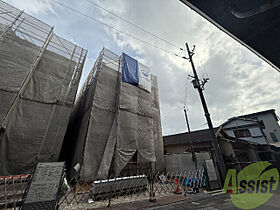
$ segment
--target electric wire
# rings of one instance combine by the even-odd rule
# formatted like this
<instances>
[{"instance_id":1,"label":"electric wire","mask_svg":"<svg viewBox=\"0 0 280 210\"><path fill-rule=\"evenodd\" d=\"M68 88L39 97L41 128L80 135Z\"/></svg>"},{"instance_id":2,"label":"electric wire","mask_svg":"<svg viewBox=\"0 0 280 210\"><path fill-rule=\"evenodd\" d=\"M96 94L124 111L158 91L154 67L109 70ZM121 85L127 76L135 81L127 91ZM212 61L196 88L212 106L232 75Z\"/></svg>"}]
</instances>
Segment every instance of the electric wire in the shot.
<instances>
[{"instance_id":1,"label":"electric wire","mask_svg":"<svg viewBox=\"0 0 280 210\"><path fill-rule=\"evenodd\" d=\"M186 84L185 91L184 102L184 106L185 106L188 111L189 109L190 101L188 95L189 91L189 87L191 84L191 78L189 77L187 77L185 84Z\"/></svg>"},{"instance_id":2,"label":"electric wire","mask_svg":"<svg viewBox=\"0 0 280 210\"><path fill-rule=\"evenodd\" d=\"M90 0L84 0L88 2L94 6L104 11L121 20L125 22L130 25L131 25L144 32L164 42L170 45L183 51L185 51L184 49L178 46L163 38L162 38L155 34L145 29L130 21L110 11L96 3Z\"/></svg>"},{"instance_id":3,"label":"electric wire","mask_svg":"<svg viewBox=\"0 0 280 210\"><path fill-rule=\"evenodd\" d=\"M187 99L188 85L188 79L185 84L186 84L185 91L184 104L184 105L187 109Z\"/></svg>"},{"instance_id":4,"label":"electric wire","mask_svg":"<svg viewBox=\"0 0 280 210\"><path fill-rule=\"evenodd\" d=\"M130 37L141 42L146 44L147 45L158 49L164 52L184 59L184 58L179 55L178 54L167 50L163 48L149 42L139 38L138 37L134 35L123 31L113 26L99 20L93 17L83 13L73 8L63 4L55 0L51 0L58 5L78 14L87 18L91 20L99 23L113 30Z\"/></svg>"},{"instance_id":5,"label":"electric wire","mask_svg":"<svg viewBox=\"0 0 280 210\"><path fill-rule=\"evenodd\" d=\"M199 66L197 68L197 72L200 78L201 79L206 78L206 75L201 66L201 64L199 64ZM197 59L192 59L195 61L197 61L197 63L199 63Z\"/></svg>"},{"instance_id":6,"label":"electric wire","mask_svg":"<svg viewBox=\"0 0 280 210\"><path fill-rule=\"evenodd\" d=\"M203 66L201 61L197 53L197 57L196 57L199 63L201 70L203 73L204 75L205 73L205 77L209 78L208 72L206 70Z\"/></svg>"}]
</instances>

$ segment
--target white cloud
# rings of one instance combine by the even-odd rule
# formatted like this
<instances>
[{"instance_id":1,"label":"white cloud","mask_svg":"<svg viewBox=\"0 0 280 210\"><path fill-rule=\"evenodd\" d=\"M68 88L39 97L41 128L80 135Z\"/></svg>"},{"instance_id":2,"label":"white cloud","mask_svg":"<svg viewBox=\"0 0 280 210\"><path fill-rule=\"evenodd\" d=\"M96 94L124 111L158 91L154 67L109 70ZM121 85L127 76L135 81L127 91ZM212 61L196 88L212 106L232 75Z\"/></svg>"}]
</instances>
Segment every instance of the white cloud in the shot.
<instances>
[{"instance_id":1,"label":"white cloud","mask_svg":"<svg viewBox=\"0 0 280 210\"><path fill-rule=\"evenodd\" d=\"M221 31L179 1L155 0L128 0L91 0L98 3L107 9L133 22L139 26L164 38L181 47L185 48L185 42L197 45L194 60L200 76L203 75L202 68L206 70L210 77L210 81L206 85L204 91L214 125L218 125L235 115L244 114L274 108L280 113L280 108L278 96L280 74L250 51ZM81 16L48 1L38 0L28 0L22 1L8 0L13 4L21 9L25 9L49 24L55 26L56 33L68 39L72 39L89 50L89 59L84 70L83 80L89 71L103 46L108 48L118 54L124 51L130 54L143 63L149 66L154 74L158 76L161 112L162 116L163 133L168 134L186 131L186 127L183 109L187 78L187 74L191 74L191 66L187 61L166 53L112 30L98 23ZM159 40L98 9L84 0L78 1L63 0L61 2L86 14L103 21L117 28L170 51L186 56L186 52L181 52L173 47ZM204 115L197 92L189 83L187 99L191 129L206 128Z\"/></svg>"},{"instance_id":2,"label":"white cloud","mask_svg":"<svg viewBox=\"0 0 280 210\"><path fill-rule=\"evenodd\" d=\"M210 76L210 81L206 85L205 96L208 102L209 108L213 121L216 126L227 120L234 115L244 114L271 108L276 108L279 114L280 108L275 97L277 97L277 90L280 86L277 80L273 81L269 78L279 78L280 76L275 70L247 49L198 15L183 5L177 2L165 1L155 1L132 1L126 2L126 12L121 12L126 18L143 27L183 47L186 41L197 45L196 52L199 55L202 65L207 71ZM186 68L189 74L191 69L189 63L147 46L130 38L120 40L118 35L113 35L114 41L122 47L129 44L132 49L142 52L142 59L149 63L153 72L159 77L159 85L162 116L163 132L166 134L174 133L186 130L183 109L183 105L186 77ZM189 98L189 115L192 129L206 127L204 116L197 93L191 86L188 93ZM154 44L158 44L166 49L175 49L165 44L160 42L136 29L135 29L119 20L107 18L106 21L111 23L124 30L145 38ZM195 63L197 67L201 66L196 56ZM198 68L200 75L202 75L201 68ZM111 10L115 5L111 4Z\"/></svg>"},{"instance_id":3,"label":"white cloud","mask_svg":"<svg viewBox=\"0 0 280 210\"><path fill-rule=\"evenodd\" d=\"M11 4L21 10L25 10L26 13L33 14L39 14L49 12L53 12L53 10L51 0L6 0L7 3Z\"/></svg>"}]
</instances>

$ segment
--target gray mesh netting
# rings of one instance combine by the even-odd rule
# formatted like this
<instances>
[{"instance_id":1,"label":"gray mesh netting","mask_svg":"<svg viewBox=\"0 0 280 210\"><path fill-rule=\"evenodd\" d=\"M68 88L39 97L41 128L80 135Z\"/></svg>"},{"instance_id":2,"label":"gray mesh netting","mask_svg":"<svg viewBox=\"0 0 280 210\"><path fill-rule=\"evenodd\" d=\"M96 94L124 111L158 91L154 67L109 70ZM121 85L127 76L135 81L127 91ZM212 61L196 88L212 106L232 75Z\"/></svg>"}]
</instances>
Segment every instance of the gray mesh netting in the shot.
<instances>
[{"instance_id":1,"label":"gray mesh netting","mask_svg":"<svg viewBox=\"0 0 280 210\"><path fill-rule=\"evenodd\" d=\"M81 176L83 180L90 181L108 176L109 171L114 171L113 174L118 174L125 168L132 158L136 155L137 163L143 163L156 162L156 168L161 171L164 167L163 159L163 144L160 117L159 103L157 83L157 77L152 74L152 88L150 93L136 86L121 81L121 60L118 56L106 49L103 49L81 90L75 104L74 110L71 116L67 134L63 148L63 155L65 160L70 160L68 164L68 168L70 172L70 177L77 175Z\"/></svg>"},{"instance_id":2,"label":"gray mesh netting","mask_svg":"<svg viewBox=\"0 0 280 210\"><path fill-rule=\"evenodd\" d=\"M54 34L52 27L0 0L0 116L0 175L18 174L30 171L37 161L56 161L58 160L68 121L74 102L80 79L86 55L86 50Z\"/></svg>"}]
</instances>

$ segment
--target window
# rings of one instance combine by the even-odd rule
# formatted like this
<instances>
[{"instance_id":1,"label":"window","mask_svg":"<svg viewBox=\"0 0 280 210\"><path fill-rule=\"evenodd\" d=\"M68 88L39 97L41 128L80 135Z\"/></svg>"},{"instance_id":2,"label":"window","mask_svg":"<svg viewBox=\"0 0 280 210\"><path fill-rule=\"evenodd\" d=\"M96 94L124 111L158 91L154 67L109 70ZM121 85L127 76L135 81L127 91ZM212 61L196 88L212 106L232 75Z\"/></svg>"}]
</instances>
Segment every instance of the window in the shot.
<instances>
[{"instance_id":1,"label":"window","mask_svg":"<svg viewBox=\"0 0 280 210\"><path fill-rule=\"evenodd\" d=\"M234 133L235 137L239 138L246 137L251 137L251 133L250 133L249 129L243 129L239 130L235 130Z\"/></svg>"},{"instance_id":2,"label":"window","mask_svg":"<svg viewBox=\"0 0 280 210\"><path fill-rule=\"evenodd\" d=\"M272 139L274 142L278 142L278 140L274 133L272 132L271 131L270 135Z\"/></svg>"}]
</instances>

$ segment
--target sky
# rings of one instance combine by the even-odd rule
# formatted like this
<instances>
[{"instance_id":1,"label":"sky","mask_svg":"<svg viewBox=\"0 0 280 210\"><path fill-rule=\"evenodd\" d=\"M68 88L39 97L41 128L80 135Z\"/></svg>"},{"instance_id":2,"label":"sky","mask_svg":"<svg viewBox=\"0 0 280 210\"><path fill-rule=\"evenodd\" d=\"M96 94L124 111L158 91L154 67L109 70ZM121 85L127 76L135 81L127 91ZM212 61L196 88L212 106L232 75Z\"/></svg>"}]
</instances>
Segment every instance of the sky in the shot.
<instances>
[{"instance_id":1,"label":"sky","mask_svg":"<svg viewBox=\"0 0 280 210\"><path fill-rule=\"evenodd\" d=\"M280 115L279 94L280 85L279 81L280 75L277 71L249 50L217 28L178 0L89 0L95 3L154 34L184 49L186 41L190 46L196 45L194 60L200 78L211 78L205 86L204 93L214 126L218 126L233 116L251 113L268 109L275 109L278 116ZM152 73L158 77L162 129L164 135L168 135L187 131L183 107L187 107L191 130L207 128L205 117L197 91L192 87L189 75L192 75L191 65L188 61L165 52L113 30L99 23L60 6L57 1L118 29L126 32L166 50L183 56L187 56L185 51L180 50L136 28L98 8L86 0L4 0L7 2L33 16L55 27L56 34L83 47L89 51L81 79L81 83L85 80L101 50L105 47L119 55L124 52L132 56L142 63L150 67Z\"/></svg>"}]
</instances>

